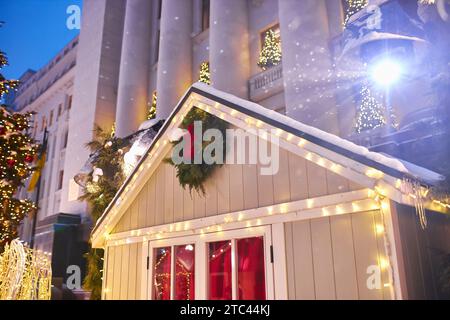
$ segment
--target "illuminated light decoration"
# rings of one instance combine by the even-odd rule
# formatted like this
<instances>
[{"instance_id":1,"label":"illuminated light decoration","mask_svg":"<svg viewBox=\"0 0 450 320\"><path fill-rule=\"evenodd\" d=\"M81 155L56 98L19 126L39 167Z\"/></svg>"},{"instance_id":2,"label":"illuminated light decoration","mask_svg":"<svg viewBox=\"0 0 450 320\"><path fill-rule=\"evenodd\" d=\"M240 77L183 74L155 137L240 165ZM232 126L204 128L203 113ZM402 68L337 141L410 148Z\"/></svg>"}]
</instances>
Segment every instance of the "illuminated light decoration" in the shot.
<instances>
[{"instance_id":1,"label":"illuminated light decoration","mask_svg":"<svg viewBox=\"0 0 450 320\"><path fill-rule=\"evenodd\" d=\"M147 114L147 120L155 119L156 117L157 99L157 93L155 90L152 94L152 100L149 106Z\"/></svg>"},{"instance_id":2,"label":"illuminated light decoration","mask_svg":"<svg viewBox=\"0 0 450 320\"><path fill-rule=\"evenodd\" d=\"M378 260L380 260L379 263L380 268L384 270L384 269L388 268L390 264L389 265L389 261L386 258L382 257Z\"/></svg>"},{"instance_id":3,"label":"illuminated light decoration","mask_svg":"<svg viewBox=\"0 0 450 320\"><path fill-rule=\"evenodd\" d=\"M385 112L385 108L374 96L368 86L363 86L360 93L361 101L357 111L355 128L357 133L360 133L364 131L374 129L386 125Z\"/></svg>"},{"instance_id":4,"label":"illuminated light decoration","mask_svg":"<svg viewBox=\"0 0 450 320\"><path fill-rule=\"evenodd\" d=\"M0 300L50 300L51 296L51 284L52 274L50 254L42 252L38 250L33 250L25 246L17 239L15 239L5 246L5 250L0 256Z\"/></svg>"},{"instance_id":5,"label":"illuminated light decoration","mask_svg":"<svg viewBox=\"0 0 450 320\"><path fill-rule=\"evenodd\" d=\"M366 172L365 174L369 177L371 178L380 179L384 176L383 172L382 172L378 170L373 168L369 168Z\"/></svg>"},{"instance_id":6,"label":"illuminated light decoration","mask_svg":"<svg viewBox=\"0 0 450 320\"><path fill-rule=\"evenodd\" d=\"M368 5L368 0L345 0L344 3L345 16L344 19L344 26L346 26L351 16L364 8Z\"/></svg>"},{"instance_id":7,"label":"illuminated light decoration","mask_svg":"<svg viewBox=\"0 0 450 320\"><path fill-rule=\"evenodd\" d=\"M14 195L34 170L34 166L32 162L36 155L38 146L27 132L32 114L28 113L23 114L10 112L5 107L0 107L0 252L2 252L5 245L14 239L18 237L18 227L21 221L32 211L37 209L32 201L15 198Z\"/></svg>"},{"instance_id":8,"label":"illuminated light decoration","mask_svg":"<svg viewBox=\"0 0 450 320\"><path fill-rule=\"evenodd\" d=\"M389 59L385 59L375 64L372 68L371 68L369 72L373 80L378 84L385 87L389 86L393 84L399 80L402 74L402 68L399 63Z\"/></svg>"},{"instance_id":9,"label":"illuminated light decoration","mask_svg":"<svg viewBox=\"0 0 450 320\"><path fill-rule=\"evenodd\" d=\"M209 85L211 84L210 73L210 66L208 61L204 61L206 62L202 62L200 66L199 78L199 82L202 82Z\"/></svg>"},{"instance_id":10,"label":"illuminated light decoration","mask_svg":"<svg viewBox=\"0 0 450 320\"><path fill-rule=\"evenodd\" d=\"M375 228L376 234L380 234L379 235L384 233L385 229L383 225L379 224L376 224Z\"/></svg>"},{"instance_id":11,"label":"illuminated light decoration","mask_svg":"<svg viewBox=\"0 0 450 320\"><path fill-rule=\"evenodd\" d=\"M279 64L282 58L280 37L276 35L275 30L269 29L265 34L263 46L260 55L259 60L257 64L260 67L264 70Z\"/></svg>"}]
</instances>

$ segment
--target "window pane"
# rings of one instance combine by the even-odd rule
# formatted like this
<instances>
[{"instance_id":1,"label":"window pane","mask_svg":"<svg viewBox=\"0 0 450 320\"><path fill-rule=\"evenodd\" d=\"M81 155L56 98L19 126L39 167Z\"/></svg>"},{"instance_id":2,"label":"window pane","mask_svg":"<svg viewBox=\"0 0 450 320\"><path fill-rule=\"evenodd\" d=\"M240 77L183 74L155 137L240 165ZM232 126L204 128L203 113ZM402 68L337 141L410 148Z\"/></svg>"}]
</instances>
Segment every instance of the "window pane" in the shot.
<instances>
[{"instance_id":1,"label":"window pane","mask_svg":"<svg viewBox=\"0 0 450 320\"><path fill-rule=\"evenodd\" d=\"M194 275L195 265L195 250L194 245L190 244L186 245L180 246L175 247L175 290L175 300L194 300L195 296L195 279Z\"/></svg>"},{"instance_id":2,"label":"window pane","mask_svg":"<svg viewBox=\"0 0 450 320\"><path fill-rule=\"evenodd\" d=\"M263 300L266 298L265 289L264 244L263 237L256 237L237 240L238 270L238 296L240 300Z\"/></svg>"},{"instance_id":3,"label":"window pane","mask_svg":"<svg viewBox=\"0 0 450 320\"><path fill-rule=\"evenodd\" d=\"M153 283L154 287L154 300L170 300L171 264L171 250L170 246L165 248L161 248L155 249L154 256L155 254L154 275Z\"/></svg>"},{"instance_id":4,"label":"window pane","mask_svg":"<svg viewBox=\"0 0 450 320\"><path fill-rule=\"evenodd\" d=\"M231 241L221 241L217 242L209 243L209 299L216 300L230 300L232 297L232 280L231 257Z\"/></svg>"}]
</instances>

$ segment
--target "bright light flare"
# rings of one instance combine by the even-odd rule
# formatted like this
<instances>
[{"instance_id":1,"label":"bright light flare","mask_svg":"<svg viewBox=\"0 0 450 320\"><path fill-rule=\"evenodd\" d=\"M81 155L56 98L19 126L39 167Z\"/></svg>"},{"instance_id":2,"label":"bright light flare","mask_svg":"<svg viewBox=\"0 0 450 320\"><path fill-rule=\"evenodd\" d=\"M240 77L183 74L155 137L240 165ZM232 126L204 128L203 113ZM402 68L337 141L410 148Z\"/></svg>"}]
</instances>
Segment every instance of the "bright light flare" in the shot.
<instances>
[{"instance_id":1,"label":"bright light flare","mask_svg":"<svg viewBox=\"0 0 450 320\"><path fill-rule=\"evenodd\" d=\"M402 73L402 69L399 63L388 59L381 61L374 65L370 72L373 80L380 85L385 86L389 86L396 82L400 79Z\"/></svg>"}]
</instances>

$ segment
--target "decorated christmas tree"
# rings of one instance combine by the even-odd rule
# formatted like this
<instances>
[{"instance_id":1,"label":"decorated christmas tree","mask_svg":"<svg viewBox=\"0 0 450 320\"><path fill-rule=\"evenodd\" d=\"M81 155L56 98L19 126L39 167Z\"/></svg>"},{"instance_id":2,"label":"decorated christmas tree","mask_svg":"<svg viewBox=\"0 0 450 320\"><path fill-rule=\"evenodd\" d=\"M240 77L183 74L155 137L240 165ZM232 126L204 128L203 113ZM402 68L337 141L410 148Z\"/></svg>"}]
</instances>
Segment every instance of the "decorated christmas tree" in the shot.
<instances>
[{"instance_id":1,"label":"decorated christmas tree","mask_svg":"<svg viewBox=\"0 0 450 320\"><path fill-rule=\"evenodd\" d=\"M22 186L33 170L32 164L36 154L37 146L30 136L28 132L31 113L22 114L13 112L7 109L6 105L1 105L0 108L0 253L4 250L5 245L9 243L14 239L18 237L18 226L25 216L32 211L35 207L34 203L29 200L18 199L15 195L18 189ZM11 90L15 89L18 85L18 81L5 79L0 73L0 100ZM0 51L0 69L4 67L8 62L4 53Z\"/></svg>"},{"instance_id":2,"label":"decorated christmas tree","mask_svg":"<svg viewBox=\"0 0 450 320\"><path fill-rule=\"evenodd\" d=\"M258 66L265 70L280 63L282 58L281 49L281 45L280 40L272 29L270 29L266 32L263 47L261 51L259 59Z\"/></svg>"},{"instance_id":3,"label":"decorated christmas tree","mask_svg":"<svg viewBox=\"0 0 450 320\"><path fill-rule=\"evenodd\" d=\"M356 116L356 130L359 134L364 131L380 127L386 124L385 113L385 109L381 103L375 97L369 87L363 86L360 93L360 104Z\"/></svg>"},{"instance_id":4,"label":"decorated christmas tree","mask_svg":"<svg viewBox=\"0 0 450 320\"><path fill-rule=\"evenodd\" d=\"M209 85L211 84L209 62L205 61L207 62L202 62L200 66L200 70L199 81L205 83Z\"/></svg>"}]
</instances>

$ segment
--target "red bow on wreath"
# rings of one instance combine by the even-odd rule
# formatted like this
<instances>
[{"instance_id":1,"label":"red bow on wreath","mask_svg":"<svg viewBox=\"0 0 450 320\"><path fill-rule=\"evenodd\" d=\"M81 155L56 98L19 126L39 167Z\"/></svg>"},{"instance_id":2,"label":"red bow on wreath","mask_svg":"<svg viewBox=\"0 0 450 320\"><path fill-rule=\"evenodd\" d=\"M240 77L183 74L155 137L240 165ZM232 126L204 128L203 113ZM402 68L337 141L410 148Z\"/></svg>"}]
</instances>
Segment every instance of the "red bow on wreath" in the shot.
<instances>
[{"instance_id":1,"label":"red bow on wreath","mask_svg":"<svg viewBox=\"0 0 450 320\"><path fill-rule=\"evenodd\" d=\"M185 148L186 154L184 154L184 159L187 161L193 161L194 157L195 148L194 123L192 123L188 125L187 130L188 131L187 134L189 135L190 139L190 143L189 148Z\"/></svg>"}]
</instances>

